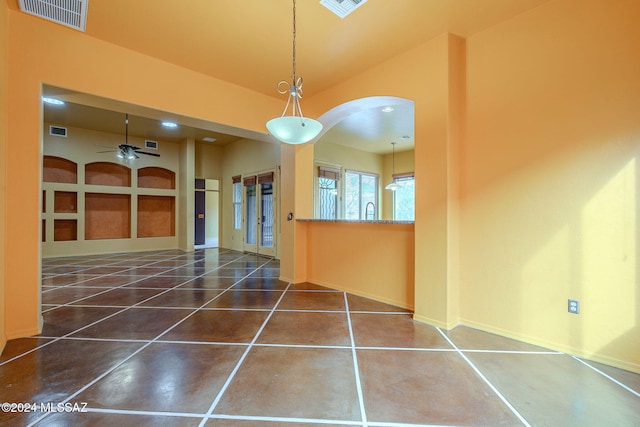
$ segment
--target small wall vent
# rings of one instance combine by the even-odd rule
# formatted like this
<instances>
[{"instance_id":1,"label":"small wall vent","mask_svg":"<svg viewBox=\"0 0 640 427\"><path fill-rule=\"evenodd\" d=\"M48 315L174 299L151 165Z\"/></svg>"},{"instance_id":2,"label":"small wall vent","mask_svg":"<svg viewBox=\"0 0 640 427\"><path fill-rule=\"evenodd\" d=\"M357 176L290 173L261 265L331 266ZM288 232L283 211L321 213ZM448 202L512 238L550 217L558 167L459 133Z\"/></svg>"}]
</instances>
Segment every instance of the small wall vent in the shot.
<instances>
[{"instance_id":1,"label":"small wall vent","mask_svg":"<svg viewBox=\"0 0 640 427\"><path fill-rule=\"evenodd\" d=\"M86 28L87 9L89 0L19 0L19 6L21 11L47 20L73 28L84 32Z\"/></svg>"},{"instance_id":2,"label":"small wall vent","mask_svg":"<svg viewBox=\"0 0 640 427\"><path fill-rule=\"evenodd\" d=\"M335 14L340 18L344 18L351 13L356 9L364 4L368 0L320 0L320 4L324 6Z\"/></svg>"},{"instance_id":3,"label":"small wall vent","mask_svg":"<svg viewBox=\"0 0 640 427\"><path fill-rule=\"evenodd\" d=\"M158 143L157 141L149 140L145 140L145 149L150 149L157 150L158 148Z\"/></svg>"},{"instance_id":4,"label":"small wall vent","mask_svg":"<svg viewBox=\"0 0 640 427\"><path fill-rule=\"evenodd\" d=\"M54 125L50 126L50 135L63 137L67 137L67 128L62 127L58 126L52 126Z\"/></svg>"}]
</instances>

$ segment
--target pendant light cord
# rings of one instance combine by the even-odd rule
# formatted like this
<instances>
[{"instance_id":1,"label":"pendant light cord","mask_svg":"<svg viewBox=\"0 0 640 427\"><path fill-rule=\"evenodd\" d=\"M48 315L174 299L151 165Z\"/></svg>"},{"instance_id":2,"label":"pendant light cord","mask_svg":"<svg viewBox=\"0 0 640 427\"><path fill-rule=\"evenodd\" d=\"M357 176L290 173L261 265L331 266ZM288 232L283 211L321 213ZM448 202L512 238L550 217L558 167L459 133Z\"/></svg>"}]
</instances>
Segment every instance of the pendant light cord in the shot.
<instances>
[{"instance_id":1,"label":"pendant light cord","mask_svg":"<svg viewBox=\"0 0 640 427\"><path fill-rule=\"evenodd\" d=\"M392 179L394 174L395 176L395 146L396 142L392 142Z\"/></svg>"},{"instance_id":2,"label":"pendant light cord","mask_svg":"<svg viewBox=\"0 0 640 427\"><path fill-rule=\"evenodd\" d=\"M293 0L293 32L292 55L292 67L293 71L292 78L293 84L296 85L296 0Z\"/></svg>"}]
</instances>

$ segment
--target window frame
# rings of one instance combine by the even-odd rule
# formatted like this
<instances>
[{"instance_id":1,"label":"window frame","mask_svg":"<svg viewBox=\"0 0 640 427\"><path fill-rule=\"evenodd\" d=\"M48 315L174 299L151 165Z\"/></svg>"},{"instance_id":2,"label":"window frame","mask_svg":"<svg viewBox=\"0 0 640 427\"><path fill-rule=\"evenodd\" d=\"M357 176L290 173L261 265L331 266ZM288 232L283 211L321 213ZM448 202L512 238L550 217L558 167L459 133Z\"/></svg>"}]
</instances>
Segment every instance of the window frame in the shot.
<instances>
[{"instance_id":1,"label":"window frame","mask_svg":"<svg viewBox=\"0 0 640 427\"><path fill-rule=\"evenodd\" d=\"M367 220L366 213L366 207L369 202L363 203L363 195L362 193L363 183L362 176L373 178L375 181L373 186L374 190L373 205L374 203L374 214L372 219L377 219L379 206L380 194L379 188L380 184L380 177L377 173L346 169L344 173L345 180L345 184L343 187L344 213L344 219L351 220ZM358 175L358 218L350 218L347 206L349 197L348 196L349 179L348 175Z\"/></svg>"}]
</instances>

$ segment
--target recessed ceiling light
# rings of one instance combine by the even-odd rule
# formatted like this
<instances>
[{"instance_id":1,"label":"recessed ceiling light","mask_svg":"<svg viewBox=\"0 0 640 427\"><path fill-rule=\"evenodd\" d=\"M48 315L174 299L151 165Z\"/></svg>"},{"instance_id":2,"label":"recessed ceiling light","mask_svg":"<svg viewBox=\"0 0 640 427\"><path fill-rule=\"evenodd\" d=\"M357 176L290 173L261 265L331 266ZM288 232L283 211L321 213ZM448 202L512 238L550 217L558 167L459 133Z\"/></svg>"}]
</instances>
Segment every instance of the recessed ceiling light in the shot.
<instances>
[{"instance_id":1,"label":"recessed ceiling light","mask_svg":"<svg viewBox=\"0 0 640 427\"><path fill-rule=\"evenodd\" d=\"M161 123L162 125L163 126L169 128L177 128L178 126L178 124L173 122L168 122L166 121Z\"/></svg>"},{"instance_id":2,"label":"recessed ceiling light","mask_svg":"<svg viewBox=\"0 0 640 427\"><path fill-rule=\"evenodd\" d=\"M209 137L205 137L204 136L203 141L211 143L216 141L216 138Z\"/></svg>"},{"instance_id":3,"label":"recessed ceiling light","mask_svg":"<svg viewBox=\"0 0 640 427\"><path fill-rule=\"evenodd\" d=\"M65 105L65 102L61 100L49 97L44 97L43 95L42 100L43 102L52 105Z\"/></svg>"},{"instance_id":4,"label":"recessed ceiling light","mask_svg":"<svg viewBox=\"0 0 640 427\"><path fill-rule=\"evenodd\" d=\"M382 111L385 112L390 112L394 111L394 108L390 106L389 106L382 108Z\"/></svg>"}]
</instances>

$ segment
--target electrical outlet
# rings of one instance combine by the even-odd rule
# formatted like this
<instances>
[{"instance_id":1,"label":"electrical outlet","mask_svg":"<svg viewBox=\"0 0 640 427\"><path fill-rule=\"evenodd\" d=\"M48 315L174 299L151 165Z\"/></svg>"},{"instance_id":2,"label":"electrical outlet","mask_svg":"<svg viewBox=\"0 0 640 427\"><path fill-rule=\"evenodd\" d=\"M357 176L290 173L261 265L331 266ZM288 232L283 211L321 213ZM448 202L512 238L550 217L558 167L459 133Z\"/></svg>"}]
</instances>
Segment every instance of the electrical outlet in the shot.
<instances>
[{"instance_id":1,"label":"electrical outlet","mask_svg":"<svg viewBox=\"0 0 640 427\"><path fill-rule=\"evenodd\" d=\"M580 312L579 301L577 300L569 299L568 302L568 312L574 314L579 314Z\"/></svg>"}]
</instances>

